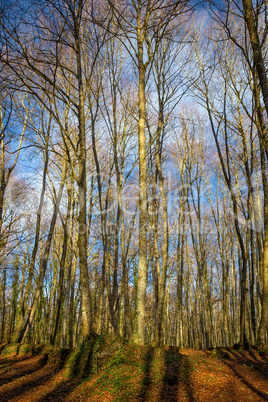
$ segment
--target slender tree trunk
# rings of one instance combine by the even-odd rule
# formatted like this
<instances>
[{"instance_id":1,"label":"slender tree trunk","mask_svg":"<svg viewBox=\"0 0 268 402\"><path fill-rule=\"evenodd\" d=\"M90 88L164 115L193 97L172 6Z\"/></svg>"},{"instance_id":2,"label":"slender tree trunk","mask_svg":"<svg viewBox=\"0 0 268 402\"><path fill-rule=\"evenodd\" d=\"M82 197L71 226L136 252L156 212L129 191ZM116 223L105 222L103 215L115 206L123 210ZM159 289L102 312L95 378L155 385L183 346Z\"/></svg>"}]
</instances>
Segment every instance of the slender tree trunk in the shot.
<instances>
[{"instance_id":1,"label":"slender tree trunk","mask_svg":"<svg viewBox=\"0 0 268 402\"><path fill-rule=\"evenodd\" d=\"M0 342L3 343L5 339L5 333L6 315L6 269L3 269L2 280L2 314L1 331Z\"/></svg>"},{"instance_id":2,"label":"slender tree trunk","mask_svg":"<svg viewBox=\"0 0 268 402\"><path fill-rule=\"evenodd\" d=\"M265 147L264 132L267 136L267 131L262 112L261 107L260 95L255 74L253 71L254 81L254 94L256 106L257 118L257 125L259 138L261 161L261 167L264 198L263 205L264 227L263 255L260 259L261 267L260 266L261 274L262 289L261 308L261 318L257 336L257 345L262 348L266 342L266 334L268 330L268 184L266 167L267 165L267 147L265 152ZM259 251L261 251L261 244L259 233L257 233L258 245Z\"/></svg>"},{"instance_id":3,"label":"slender tree trunk","mask_svg":"<svg viewBox=\"0 0 268 402\"><path fill-rule=\"evenodd\" d=\"M252 0L243 0L244 11L245 13L245 17L252 47L254 64L255 64L258 75L260 85L266 110L267 116L268 118L268 79L265 65L263 57L262 52L259 36L253 10ZM268 156L268 135L267 130L263 137L263 140L266 151L266 155Z\"/></svg>"},{"instance_id":4,"label":"slender tree trunk","mask_svg":"<svg viewBox=\"0 0 268 402\"><path fill-rule=\"evenodd\" d=\"M263 347L266 343L266 335L268 332L268 184L266 171L266 167L267 161L265 163L265 156L264 147L260 138L261 157L261 161L262 177L264 192L264 208L263 206L264 214L264 234L263 257L261 270L262 276L262 289L261 318L257 338L257 343L259 347Z\"/></svg>"},{"instance_id":5,"label":"slender tree trunk","mask_svg":"<svg viewBox=\"0 0 268 402\"><path fill-rule=\"evenodd\" d=\"M77 267L76 268L77 263L77 259L76 255L78 254L76 249L77 245L77 242L75 245L74 252L74 256L71 268L70 285L70 297L68 311L68 318L69 316L68 323L68 331L69 347L73 349L74 343L74 332L75 320L74 316L75 312L74 306L75 304L74 300L75 290L75 279Z\"/></svg>"},{"instance_id":6,"label":"slender tree trunk","mask_svg":"<svg viewBox=\"0 0 268 402\"><path fill-rule=\"evenodd\" d=\"M167 274L168 258L169 237L168 222L168 216L166 195L164 187L164 177L162 172L161 159L161 134L163 130L164 124L164 117L163 104L159 93L159 113L157 134L156 145L156 183L159 178L159 184L160 194L162 202L163 212L163 229L164 227L162 254L162 274L160 274L158 282L159 286L159 299L157 311L157 336L156 340L159 345L163 344L162 333L162 329L164 308L164 304L166 285Z\"/></svg>"},{"instance_id":7,"label":"slender tree trunk","mask_svg":"<svg viewBox=\"0 0 268 402\"><path fill-rule=\"evenodd\" d=\"M147 175L146 152L145 122L146 118L145 103L145 79L146 67L143 61L143 35L141 25L141 0L138 1L137 30L138 64L139 78L139 118L138 127L139 159L139 255L138 276L136 300L135 322L133 339L136 344L145 345L145 301L147 281L147 209L147 198L146 179Z\"/></svg>"},{"instance_id":8,"label":"slender tree trunk","mask_svg":"<svg viewBox=\"0 0 268 402\"><path fill-rule=\"evenodd\" d=\"M183 323L182 319L183 295L183 287L184 265L184 257L185 249L184 251L185 243L185 203L183 200L180 209L179 232L177 250L177 324L176 347L183 347ZM188 297L188 290L186 290L187 295ZM188 307L188 303L186 300L186 304Z\"/></svg>"},{"instance_id":9,"label":"slender tree trunk","mask_svg":"<svg viewBox=\"0 0 268 402\"><path fill-rule=\"evenodd\" d=\"M54 231L61 199L63 191L65 181L66 177L66 160L64 162L61 181L56 201L55 203L54 210L49 230L48 236L46 242L44 253L40 265L40 269L37 283L37 287L31 308L25 324L19 336L18 341L20 343L24 341L31 326L33 322L40 298L42 290L43 282L47 267L50 250Z\"/></svg>"},{"instance_id":10,"label":"slender tree trunk","mask_svg":"<svg viewBox=\"0 0 268 402\"><path fill-rule=\"evenodd\" d=\"M69 199L66 222L63 225L64 234L63 239L62 253L60 263L59 280L58 287L58 291L56 305L56 310L55 319L52 331L50 338L50 341L51 345L54 345L59 325L60 319L60 315L62 306L63 296L64 283L65 267L65 263L67 254L67 250L69 235L68 226L70 207L70 199Z\"/></svg>"},{"instance_id":11,"label":"slender tree trunk","mask_svg":"<svg viewBox=\"0 0 268 402\"><path fill-rule=\"evenodd\" d=\"M45 157L42 182L42 186L37 214L36 222L35 235L34 246L32 252L29 270L28 275L27 283L23 299L20 312L18 323L13 335L13 342L18 342L23 326L29 297L32 284L33 277L36 259L38 249L39 245L39 241L41 226L41 216L44 203L45 192L46 184L46 176L47 174L49 157L48 152L48 143L46 143Z\"/></svg>"},{"instance_id":12,"label":"slender tree trunk","mask_svg":"<svg viewBox=\"0 0 268 402\"><path fill-rule=\"evenodd\" d=\"M87 251L88 247L87 238L87 191L86 168L86 129L84 97L83 75L82 66L81 34L80 19L83 13L83 1L79 0L78 5L78 11L73 13L75 47L76 57L79 98L78 107L79 134L78 177L78 203L79 207L78 222L79 222L78 233L79 264L80 272L81 296L81 305L84 335L86 338L91 336L94 332L93 327L93 323L91 315L91 306L89 280L87 261Z\"/></svg>"}]
</instances>

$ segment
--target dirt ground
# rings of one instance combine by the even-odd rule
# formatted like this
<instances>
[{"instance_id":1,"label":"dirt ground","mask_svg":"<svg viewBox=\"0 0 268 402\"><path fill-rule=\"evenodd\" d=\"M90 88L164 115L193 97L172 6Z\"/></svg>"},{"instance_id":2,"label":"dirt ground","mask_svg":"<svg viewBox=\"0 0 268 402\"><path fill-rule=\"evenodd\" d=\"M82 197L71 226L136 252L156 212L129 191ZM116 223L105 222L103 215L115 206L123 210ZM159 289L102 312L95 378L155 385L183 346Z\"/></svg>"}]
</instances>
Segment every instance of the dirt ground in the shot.
<instances>
[{"instance_id":1,"label":"dirt ground","mask_svg":"<svg viewBox=\"0 0 268 402\"><path fill-rule=\"evenodd\" d=\"M164 371L161 381L153 380L154 373L149 364L145 365L143 370L135 380L135 371L133 370L133 383L134 391L139 388L138 393L133 392L133 396L125 396L126 394L120 394L120 385L115 395L105 388L105 384L101 385L103 392L98 391L101 372L90 376L82 381L72 380L67 380L64 374L64 369L48 363L41 355L35 356L28 355L9 357L0 356L0 401L81 401L197 401L230 401L239 402L250 401L254 402L268 400L268 362L267 355L258 353L254 350L248 351L231 351L228 356L214 356L208 351L179 350L179 352L174 348L165 348L169 358L163 364ZM148 355L149 361L153 356Z\"/></svg>"}]
</instances>

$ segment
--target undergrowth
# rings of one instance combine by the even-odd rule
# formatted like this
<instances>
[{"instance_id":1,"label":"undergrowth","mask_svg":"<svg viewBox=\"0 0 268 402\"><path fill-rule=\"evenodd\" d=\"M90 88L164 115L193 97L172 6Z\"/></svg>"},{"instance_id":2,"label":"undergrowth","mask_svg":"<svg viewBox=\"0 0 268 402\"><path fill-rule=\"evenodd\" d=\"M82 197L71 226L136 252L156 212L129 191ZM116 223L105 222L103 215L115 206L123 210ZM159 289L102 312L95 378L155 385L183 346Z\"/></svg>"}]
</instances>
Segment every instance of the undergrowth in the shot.
<instances>
[{"instance_id":1,"label":"undergrowth","mask_svg":"<svg viewBox=\"0 0 268 402\"><path fill-rule=\"evenodd\" d=\"M179 348L171 347L156 348L152 345L144 346L137 346L127 343L124 339L113 336L101 336L85 340L76 350L62 349L57 349L51 346L45 346L39 345L35 346L14 344L15 345L2 345L0 351L3 356L12 355L42 353L42 364L50 364L60 369L64 367L63 376L63 383L73 382L81 394L94 400L132 401L141 400L161 400L167 389L179 390L190 398L194 398L194 390L191 383L192 375L197 374L200 370L209 370L213 374L207 379L207 383L216 381L213 375L218 361L240 358L240 352L233 354L231 348L216 348L205 353L187 355L180 352ZM266 350L255 351L260 354L267 353ZM255 366L249 366L249 370L254 370ZM75 393L71 396L75 399Z\"/></svg>"}]
</instances>

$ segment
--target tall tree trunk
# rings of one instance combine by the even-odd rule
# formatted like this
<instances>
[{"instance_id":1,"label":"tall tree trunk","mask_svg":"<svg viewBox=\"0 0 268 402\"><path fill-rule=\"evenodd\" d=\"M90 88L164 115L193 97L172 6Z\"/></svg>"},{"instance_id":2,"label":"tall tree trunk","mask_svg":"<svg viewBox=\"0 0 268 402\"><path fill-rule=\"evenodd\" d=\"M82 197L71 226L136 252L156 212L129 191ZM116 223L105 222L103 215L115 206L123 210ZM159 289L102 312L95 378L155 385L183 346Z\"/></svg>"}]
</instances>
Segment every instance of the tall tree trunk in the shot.
<instances>
[{"instance_id":1,"label":"tall tree trunk","mask_svg":"<svg viewBox=\"0 0 268 402\"><path fill-rule=\"evenodd\" d=\"M164 187L164 177L162 172L161 157L162 152L161 149L161 133L163 132L164 124L164 116L163 103L159 93L159 113L157 134L156 145L156 183L159 178L159 184L160 194L162 202L163 212L163 229L164 227L162 254L162 273L160 274L158 282L159 286L159 299L157 313L157 342L160 346L163 342L162 335L162 328L164 308L164 304L166 285L168 258L169 235L168 224L168 216L166 195Z\"/></svg>"},{"instance_id":2,"label":"tall tree trunk","mask_svg":"<svg viewBox=\"0 0 268 402\"><path fill-rule=\"evenodd\" d=\"M145 99L145 79L146 67L143 61L143 36L141 24L141 15L142 1L138 0L137 19L137 36L138 58L139 90L139 120L138 124L139 162L139 255L138 276L136 300L135 325L134 328L133 339L136 344L145 345L145 301L147 281L147 273L148 269L147 264L147 198L146 179L147 175L146 152L145 122L146 118Z\"/></svg>"},{"instance_id":3,"label":"tall tree trunk","mask_svg":"<svg viewBox=\"0 0 268 402\"><path fill-rule=\"evenodd\" d=\"M50 338L50 341L51 345L54 345L59 325L60 319L60 315L62 306L63 296L64 282L65 268L65 264L67 253L67 249L69 236L68 225L69 221L70 205L70 197L68 201L67 216L65 223L63 222L62 222L64 233L63 240L62 253L60 263L59 279L58 286L58 291L56 305L56 310L55 319L52 331Z\"/></svg>"},{"instance_id":4,"label":"tall tree trunk","mask_svg":"<svg viewBox=\"0 0 268 402\"><path fill-rule=\"evenodd\" d=\"M261 314L261 318L257 336L257 342L258 346L263 347L266 342L266 334L268 330L268 184L266 166L267 168L267 158L268 152L265 153L264 134L265 132L267 136L267 131L262 112L261 107L260 96L258 88L257 81L254 74L254 93L256 106L257 116L257 126L258 130L259 138L261 161L261 166L262 178L264 197L263 205L264 223L264 233L263 254L263 258L259 260L262 262L260 269L261 269L262 287ZM257 234L258 244L260 243L258 232ZM259 245L259 249L261 248Z\"/></svg>"},{"instance_id":5,"label":"tall tree trunk","mask_svg":"<svg viewBox=\"0 0 268 402\"><path fill-rule=\"evenodd\" d=\"M44 253L40 265L40 269L38 278L37 283L37 288L33 300L32 306L30 310L25 324L19 336L18 341L20 343L24 341L31 326L33 322L40 298L42 290L43 282L47 267L48 261L51 245L59 208L64 186L65 181L66 177L66 162L64 159L64 162L61 181L57 197L54 208L54 210L46 242Z\"/></svg>"},{"instance_id":6,"label":"tall tree trunk","mask_svg":"<svg viewBox=\"0 0 268 402\"><path fill-rule=\"evenodd\" d=\"M83 12L83 1L79 0L78 5L78 10L73 12L73 13L75 48L77 69L77 73L79 97L78 108L79 134L78 177L78 199L79 211L78 220L79 224L78 231L79 267L80 271L81 297L81 305L83 325L83 331L86 338L91 336L94 332L93 327L93 321L91 315L91 303L90 296L89 279L87 261L87 251L88 247L87 238L87 192L86 169L86 128L85 114L83 77L82 64L81 33L81 27L80 25Z\"/></svg>"},{"instance_id":7,"label":"tall tree trunk","mask_svg":"<svg viewBox=\"0 0 268 402\"><path fill-rule=\"evenodd\" d=\"M2 314L1 331L0 342L3 343L5 339L5 332L6 314L6 269L3 269L2 282L2 287L1 285L2 291Z\"/></svg>"},{"instance_id":8,"label":"tall tree trunk","mask_svg":"<svg viewBox=\"0 0 268 402\"><path fill-rule=\"evenodd\" d=\"M265 161L265 157L264 146L260 138L261 157L261 161L262 177L264 192L264 204L263 208L264 216L264 236L263 255L261 271L262 281L262 289L261 318L257 338L257 343L259 347L263 347L266 343L266 335L268 332L268 184L266 170L267 161Z\"/></svg>"},{"instance_id":9,"label":"tall tree trunk","mask_svg":"<svg viewBox=\"0 0 268 402\"><path fill-rule=\"evenodd\" d=\"M253 9L252 0L243 0L244 11L245 13L245 18L249 33L253 54L253 58L256 68L263 97L264 102L266 111L268 118L268 79L265 64L262 53L262 50L259 37L257 26L257 22L255 21ZM268 134L266 130L265 135L263 132L263 140L266 151L266 155L268 156Z\"/></svg>"},{"instance_id":10,"label":"tall tree trunk","mask_svg":"<svg viewBox=\"0 0 268 402\"><path fill-rule=\"evenodd\" d=\"M45 192L46 186L46 178L48 167L49 156L48 151L48 138L46 142L44 167L43 171L42 186L37 214L36 222L35 235L34 246L32 252L29 270L28 275L27 283L24 295L21 306L20 311L19 319L15 330L13 336L13 342L17 343L23 327L30 291L31 289L35 265L37 253L39 245L39 241L41 226L41 216L44 203Z\"/></svg>"}]
</instances>

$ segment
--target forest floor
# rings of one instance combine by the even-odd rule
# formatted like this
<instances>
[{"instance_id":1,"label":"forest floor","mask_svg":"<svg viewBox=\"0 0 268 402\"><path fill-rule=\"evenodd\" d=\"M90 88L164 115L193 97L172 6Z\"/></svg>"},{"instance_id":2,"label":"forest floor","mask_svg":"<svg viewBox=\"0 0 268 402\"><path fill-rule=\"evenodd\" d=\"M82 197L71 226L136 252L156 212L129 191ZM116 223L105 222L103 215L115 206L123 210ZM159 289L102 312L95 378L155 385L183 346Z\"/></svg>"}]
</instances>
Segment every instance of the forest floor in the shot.
<instances>
[{"instance_id":1,"label":"forest floor","mask_svg":"<svg viewBox=\"0 0 268 402\"><path fill-rule=\"evenodd\" d=\"M261 401L268 400L268 354L252 349L248 351L235 351L231 349L221 349L210 351L202 351L188 350L170 347L162 348L146 347L136 347L132 345L123 345L101 364L91 364L88 374L82 378L76 377L71 378L66 376L66 372L68 363L57 364L48 360L47 354L15 356L8 356L0 355L0 401L91 401L116 401L120 402L135 401L237 401Z\"/></svg>"}]
</instances>

